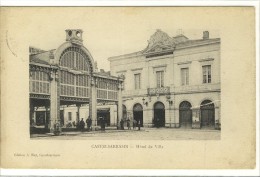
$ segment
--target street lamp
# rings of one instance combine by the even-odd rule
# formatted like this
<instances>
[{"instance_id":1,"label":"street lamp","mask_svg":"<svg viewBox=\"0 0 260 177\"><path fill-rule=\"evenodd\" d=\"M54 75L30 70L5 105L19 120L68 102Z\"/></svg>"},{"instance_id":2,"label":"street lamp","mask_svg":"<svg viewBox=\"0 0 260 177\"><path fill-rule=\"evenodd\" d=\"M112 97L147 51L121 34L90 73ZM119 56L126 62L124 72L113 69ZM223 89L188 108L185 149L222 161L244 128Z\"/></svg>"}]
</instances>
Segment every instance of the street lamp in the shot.
<instances>
[{"instance_id":1,"label":"street lamp","mask_svg":"<svg viewBox=\"0 0 260 177\"><path fill-rule=\"evenodd\" d=\"M172 102L171 97L172 96L168 95L166 96L167 100L168 101L170 106L173 104L173 100Z\"/></svg>"},{"instance_id":2,"label":"street lamp","mask_svg":"<svg viewBox=\"0 0 260 177\"><path fill-rule=\"evenodd\" d=\"M146 101L144 97L143 96L142 102L143 100L143 105L144 105L148 106L148 102Z\"/></svg>"}]
</instances>

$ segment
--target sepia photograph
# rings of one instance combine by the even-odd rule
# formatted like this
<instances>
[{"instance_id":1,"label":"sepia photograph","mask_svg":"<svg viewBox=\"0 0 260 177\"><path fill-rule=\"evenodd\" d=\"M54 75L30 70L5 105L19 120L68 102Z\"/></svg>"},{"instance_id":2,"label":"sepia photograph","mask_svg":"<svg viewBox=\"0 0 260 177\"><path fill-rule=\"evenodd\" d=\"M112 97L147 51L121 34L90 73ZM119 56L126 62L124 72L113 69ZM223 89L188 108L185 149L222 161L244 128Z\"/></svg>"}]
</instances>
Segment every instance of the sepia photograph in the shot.
<instances>
[{"instance_id":1,"label":"sepia photograph","mask_svg":"<svg viewBox=\"0 0 260 177\"><path fill-rule=\"evenodd\" d=\"M214 36L210 38L210 31L201 30L200 39L191 39L185 35L185 29L178 29L173 37L160 29L155 30L148 40L147 47L138 51L117 56L106 56L109 64L108 71L100 67L84 44L84 40L89 34L83 33L83 29L67 29L59 33L64 33L64 40L58 48L47 50L29 46L30 72L30 132L31 138L42 139L52 138L57 139L125 139L199 139L203 140L212 139L216 140L220 139L221 120L220 115L221 92L220 85L220 38ZM166 29L175 29L172 25ZM196 32L190 34L199 36ZM130 47L135 45L128 42Z\"/></svg>"},{"instance_id":2,"label":"sepia photograph","mask_svg":"<svg viewBox=\"0 0 260 177\"><path fill-rule=\"evenodd\" d=\"M255 8L250 6L234 6L224 7L216 6L180 7L176 6L136 7L1 7L1 153L1 168L53 169L97 169L202 170L218 170L237 169L252 170L256 168L257 129L256 110L256 49Z\"/></svg>"}]
</instances>

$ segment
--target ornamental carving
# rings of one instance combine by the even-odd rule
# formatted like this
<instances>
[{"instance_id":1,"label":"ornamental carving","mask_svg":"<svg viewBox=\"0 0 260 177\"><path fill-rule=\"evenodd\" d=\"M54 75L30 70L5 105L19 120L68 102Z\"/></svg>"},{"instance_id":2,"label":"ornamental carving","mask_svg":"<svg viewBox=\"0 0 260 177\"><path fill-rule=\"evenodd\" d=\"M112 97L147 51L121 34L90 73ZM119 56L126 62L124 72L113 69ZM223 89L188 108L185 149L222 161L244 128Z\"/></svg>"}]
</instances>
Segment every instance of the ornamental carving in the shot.
<instances>
[{"instance_id":1,"label":"ornamental carving","mask_svg":"<svg viewBox=\"0 0 260 177\"><path fill-rule=\"evenodd\" d=\"M174 40L166 33L160 30L157 30L150 38L148 41L148 45L146 50L144 51L149 52L160 52L169 48L171 48L175 46Z\"/></svg>"}]
</instances>

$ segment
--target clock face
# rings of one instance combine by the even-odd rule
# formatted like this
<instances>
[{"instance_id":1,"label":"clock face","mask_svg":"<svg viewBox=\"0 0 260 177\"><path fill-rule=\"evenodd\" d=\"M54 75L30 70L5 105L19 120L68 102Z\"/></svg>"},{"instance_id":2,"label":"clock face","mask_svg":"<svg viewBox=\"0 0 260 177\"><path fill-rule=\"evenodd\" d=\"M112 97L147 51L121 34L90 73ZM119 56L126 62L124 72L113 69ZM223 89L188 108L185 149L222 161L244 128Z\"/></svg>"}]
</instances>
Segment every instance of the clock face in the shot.
<instances>
[{"instance_id":1,"label":"clock face","mask_svg":"<svg viewBox=\"0 0 260 177\"><path fill-rule=\"evenodd\" d=\"M68 31L68 35L71 36L72 36L72 31L70 31L72 30Z\"/></svg>"},{"instance_id":2,"label":"clock face","mask_svg":"<svg viewBox=\"0 0 260 177\"><path fill-rule=\"evenodd\" d=\"M80 37L80 32L78 30L76 33L77 37Z\"/></svg>"}]
</instances>

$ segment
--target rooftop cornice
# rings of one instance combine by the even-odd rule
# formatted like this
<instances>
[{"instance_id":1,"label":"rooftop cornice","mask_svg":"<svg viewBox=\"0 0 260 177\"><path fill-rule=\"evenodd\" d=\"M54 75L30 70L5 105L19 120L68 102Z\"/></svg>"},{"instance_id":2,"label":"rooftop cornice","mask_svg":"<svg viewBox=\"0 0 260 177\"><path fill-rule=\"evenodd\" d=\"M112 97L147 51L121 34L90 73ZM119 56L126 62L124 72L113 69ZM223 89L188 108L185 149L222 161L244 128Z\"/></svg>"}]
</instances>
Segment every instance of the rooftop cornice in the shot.
<instances>
[{"instance_id":1,"label":"rooftop cornice","mask_svg":"<svg viewBox=\"0 0 260 177\"><path fill-rule=\"evenodd\" d=\"M30 61L29 65L40 66L40 67L44 67L52 69L59 69L59 67L54 65L48 65L39 63L31 62Z\"/></svg>"},{"instance_id":2,"label":"rooftop cornice","mask_svg":"<svg viewBox=\"0 0 260 177\"><path fill-rule=\"evenodd\" d=\"M177 44L176 46L171 49L169 49L157 52L153 52L149 53L148 51L146 54L145 50L133 53L123 55L115 56L108 58L109 61L113 61L126 59L131 58L145 56L153 54L158 54L172 51L177 50L179 50L194 47L202 46L207 45L220 43L220 38L213 38L215 39L202 40L198 41L194 40L190 40L186 42ZM188 44L188 42L196 42L193 44Z\"/></svg>"},{"instance_id":3,"label":"rooftop cornice","mask_svg":"<svg viewBox=\"0 0 260 177\"><path fill-rule=\"evenodd\" d=\"M118 80L123 81L123 79L119 77L108 75L102 75L98 73L94 72L93 71L93 76L97 77L102 78L113 80Z\"/></svg>"}]
</instances>

